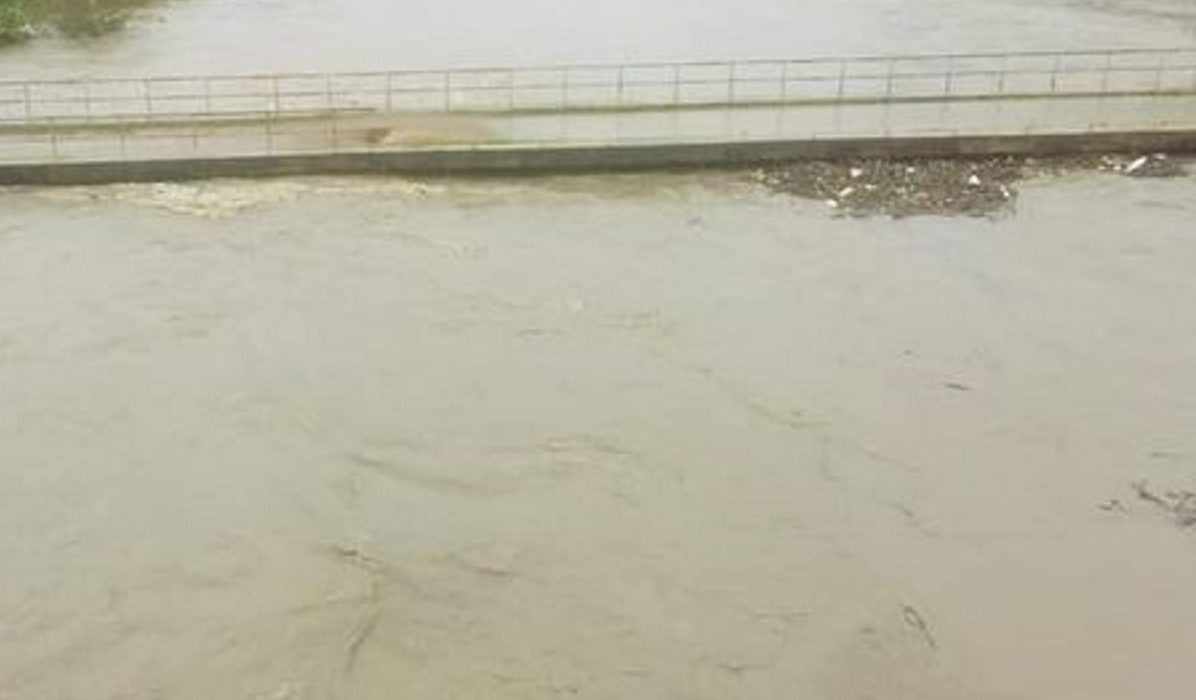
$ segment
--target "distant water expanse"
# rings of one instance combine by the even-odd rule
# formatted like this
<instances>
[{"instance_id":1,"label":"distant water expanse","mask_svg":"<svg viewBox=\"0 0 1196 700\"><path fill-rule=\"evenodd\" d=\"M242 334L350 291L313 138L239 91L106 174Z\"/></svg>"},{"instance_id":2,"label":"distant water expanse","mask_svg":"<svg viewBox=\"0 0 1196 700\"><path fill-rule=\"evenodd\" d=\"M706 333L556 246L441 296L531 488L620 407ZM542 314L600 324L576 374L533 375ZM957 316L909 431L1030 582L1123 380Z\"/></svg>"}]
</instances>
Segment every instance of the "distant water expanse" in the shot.
<instances>
[{"instance_id":1,"label":"distant water expanse","mask_svg":"<svg viewBox=\"0 0 1196 700\"><path fill-rule=\"evenodd\" d=\"M123 31L85 42L49 38L0 52L0 74L10 78L88 75L390 68L712 58L791 57L869 53L919 53L949 51L1191 45L1196 42L1196 6L1186 0L807 0L613 0L563 3L558 0L512 0L496 6L471 0L338 0L174 0L143 12Z\"/></svg>"}]
</instances>

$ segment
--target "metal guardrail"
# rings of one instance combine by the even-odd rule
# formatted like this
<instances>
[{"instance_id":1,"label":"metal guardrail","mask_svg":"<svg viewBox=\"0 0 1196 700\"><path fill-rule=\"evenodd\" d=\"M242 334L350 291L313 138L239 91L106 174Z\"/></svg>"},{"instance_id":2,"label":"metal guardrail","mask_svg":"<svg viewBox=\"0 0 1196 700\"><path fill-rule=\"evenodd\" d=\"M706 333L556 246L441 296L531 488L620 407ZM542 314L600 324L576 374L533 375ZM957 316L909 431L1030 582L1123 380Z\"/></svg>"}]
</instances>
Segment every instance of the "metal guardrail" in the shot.
<instances>
[{"instance_id":1,"label":"metal guardrail","mask_svg":"<svg viewBox=\"0 0 1196 700\"><path fill-rule=\"evenodd\" d=\"M452 119L445 129L425 128L399 121L379 127L374 121L351 119L265 121L250 126L235 124L145 125L131 128L46 130L38 133L0 133L0 165L167 160L200 160L309 155L337 155L419 150L503 150L585 146L605 148L644 145L802 141L890 138L1049 135L1153 132L1196 133L1196 94L1146 97L1118 96L1077 100L991 100L939 103L914 102L810 107L749 107L721 110L682 110L560 115L536 114L512 117L469 116Z\"/></svg>"},{"instance_id":2,"label":"metal guardrail","mask_svg":"<svg viewBox=\"0 0 1196 700\"><path fill-rule=\"evenodd\" d=\"M1097 51L1004 53L636 64L312 74L290 74L23 81L0 80L0 128L76 124L280 118L366 112L431 113L493 113L556 112L800 103L839 103L1121 94L1167 94L1196 92L1196 49L1126 49Z\"/></svg>"},{"instance_id":3,"label":"metal guardrail","mask_svg":"<svg viewBox=\"0 0 1196 700\"><path fill-rule=\"evenodd\" d=\"M0 165L347 154L424 149L508 149L571 146L615 146L842 139L1196 131L1196 49L1176 49L754 61L397 72L36 81L0 80Z\"/></svg>"}]
</instances>

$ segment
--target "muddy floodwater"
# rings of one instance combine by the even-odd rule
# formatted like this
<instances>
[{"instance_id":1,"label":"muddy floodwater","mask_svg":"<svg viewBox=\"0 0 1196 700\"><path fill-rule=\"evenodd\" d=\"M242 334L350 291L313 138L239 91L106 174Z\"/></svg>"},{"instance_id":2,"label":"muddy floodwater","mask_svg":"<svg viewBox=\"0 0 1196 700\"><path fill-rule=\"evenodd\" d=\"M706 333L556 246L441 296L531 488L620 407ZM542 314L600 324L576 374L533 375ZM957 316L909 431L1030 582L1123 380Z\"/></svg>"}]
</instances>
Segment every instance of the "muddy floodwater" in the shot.
<instances>
[{"instance_id":1,"label":"muddy floodwater","mask_svg":"<svg viewBox=\"0 0 1196 700\"><path fill-rule=\"evenodd\" d=\"M3 192L0 204L0 697L16 699L751 698L1072 698L1183 697L1191 687L1196 531L1162 504L1196 487L1196 274L1196 179L1137 181L1114 175L1077 174L1025 183L1017 211L998 219L836 219L822 203L788 199L731 175L594 177L506 182L322 179Z\"/></svg>"},{"instance_id":2,"label":"muddy floodwater","mask_svg":"<svg viewBox=\"0 0 1196 700\"><path fill-rule=\"evenodd\" d=\"M0 700L537 700L541 699L1110 700L1192 697L1196 643L1196 177L1141 180L1083 170L1016 183L1020 196L989 218L848 218L826 204L774 193L746 173L601 176L500 181L325 178L0 191ZM0 52L0 79L178 73L322 70L1130 46L1193 46L1196 15L1189 0L675 0L480 3L463 0L177 0L155 4L119 33L82 42L45 38Z\"/></svg>"},{"instance_id":3,"label":"muddy floodwater","mask_svg":"<svg viewBox=\"0 0 1196 700\"><path fill-rule=\"evenodd\" d=\"M288 71L369 70L669 60L708 60L953 52L1191 46L1196 43L1196 8L1190 0L669 0L592 0L563 3L558 0L509 0L495 6L469 0L169 0L154 3L119 34L83 42L49 39L0 53L0 73L5 77L52 77Z\"/></svg>"}]
</instances>

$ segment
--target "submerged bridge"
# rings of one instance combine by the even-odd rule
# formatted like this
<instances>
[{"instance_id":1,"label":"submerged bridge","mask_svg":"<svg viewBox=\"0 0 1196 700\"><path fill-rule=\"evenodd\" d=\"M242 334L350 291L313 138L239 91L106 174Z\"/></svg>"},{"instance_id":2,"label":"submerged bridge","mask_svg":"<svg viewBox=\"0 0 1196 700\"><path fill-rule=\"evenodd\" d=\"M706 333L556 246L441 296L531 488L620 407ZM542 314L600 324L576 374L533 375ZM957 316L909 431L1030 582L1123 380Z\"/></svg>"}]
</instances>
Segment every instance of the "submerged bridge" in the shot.
<instances>
[{"instance_id":1,"label":"submerged bridge","mask_svg":"<svg viewBox=\"0 0 1196 700\"><path fill-rule=\"evenodd\" d=\"M775 158L851 155L923 155L1135 149L1196 149L1196 52L1195 48L900 56L373 72L28 81L0 79L0 183L54 183L320 172L532 170L740 163Z\"/></svg>"}]
</instances>

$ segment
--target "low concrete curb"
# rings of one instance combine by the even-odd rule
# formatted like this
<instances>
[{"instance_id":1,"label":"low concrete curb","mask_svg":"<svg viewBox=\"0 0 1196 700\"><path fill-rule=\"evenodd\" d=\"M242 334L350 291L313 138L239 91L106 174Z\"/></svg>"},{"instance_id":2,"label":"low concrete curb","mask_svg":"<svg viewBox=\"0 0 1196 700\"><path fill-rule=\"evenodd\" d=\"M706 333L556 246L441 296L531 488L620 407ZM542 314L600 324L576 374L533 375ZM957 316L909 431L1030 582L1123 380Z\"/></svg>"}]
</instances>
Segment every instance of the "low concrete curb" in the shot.
<instances>
[{"instance_id":1,"label":"low concrete curb","mask_svg":"<svg viewBox=\"0 0 1196 700\"><path fill-rule=\"evenodd\" d=\"M270 177L325 174L401 174L426 175L531 174L682 168L747 166L771 161L861 158L912 158L1010 155L1037 156L1091 153L1196 152L1196 130L1139 132L849 139L806 141L767 141L683 144L453 149L438 149L305 155L0 165L0 185L75 185L126 182L176 181L239 177Z\"/></svg>"}]
</instances>

